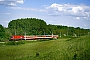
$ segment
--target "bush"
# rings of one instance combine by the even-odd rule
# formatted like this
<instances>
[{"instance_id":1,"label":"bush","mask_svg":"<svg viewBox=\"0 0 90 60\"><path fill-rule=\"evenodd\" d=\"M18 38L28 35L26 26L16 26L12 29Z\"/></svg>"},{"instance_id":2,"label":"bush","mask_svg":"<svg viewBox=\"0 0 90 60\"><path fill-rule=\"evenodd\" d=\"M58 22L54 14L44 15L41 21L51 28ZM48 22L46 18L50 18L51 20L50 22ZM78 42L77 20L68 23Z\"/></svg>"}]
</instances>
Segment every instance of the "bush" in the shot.
<instances>
[{"instance_id":1,"label":"bush","mask_svg":"<svg viewBox=\"0 0 90 60\"><path fill-rule=\"evenodd\" d=\"M10 41L5 43L7 45L18 45L25 44L25 41Z\"/></svg>"}]
</instances>

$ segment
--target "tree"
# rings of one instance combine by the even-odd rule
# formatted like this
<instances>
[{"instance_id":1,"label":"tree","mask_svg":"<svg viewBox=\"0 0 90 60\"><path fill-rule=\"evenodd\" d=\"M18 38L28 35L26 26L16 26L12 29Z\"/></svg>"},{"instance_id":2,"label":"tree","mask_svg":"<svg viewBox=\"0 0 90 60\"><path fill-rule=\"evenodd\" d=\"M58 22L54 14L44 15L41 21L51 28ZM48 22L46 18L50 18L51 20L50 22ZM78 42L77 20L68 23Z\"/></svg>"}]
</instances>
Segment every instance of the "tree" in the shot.
<instances>
[{"instance_id":1,"label":"tree","mask_svg":"<svg viewBox=\"0 0 90 60\"><path fill-rule=\"evenodd\" d=\"M21 34L21 35L24 35L25 30L27 32L27 35L33 35L33 34L36 35L36 34L43 34L44 31L46 30L46 26L47 26L46 22L44 20L41 20L41 19L36 19L36 18L24 18L24 19L22 18L22 19L16 19L16 20L13 20L9 22L9 25L8 26L11 31L12 35L14 35L15 30L19 36ZM22 34L21 33L22 33Z\"/></svg>"},{"instance_id":2,"label":"tree","mask_svg":"<svg viewBox=\"0 0 90 60\"><path fill-rule=\"evenodd\" d=\"M6 37L5 30L3 26L1 24L0 27L0 41L3 41Z\"/></svg>"}]
</instances>

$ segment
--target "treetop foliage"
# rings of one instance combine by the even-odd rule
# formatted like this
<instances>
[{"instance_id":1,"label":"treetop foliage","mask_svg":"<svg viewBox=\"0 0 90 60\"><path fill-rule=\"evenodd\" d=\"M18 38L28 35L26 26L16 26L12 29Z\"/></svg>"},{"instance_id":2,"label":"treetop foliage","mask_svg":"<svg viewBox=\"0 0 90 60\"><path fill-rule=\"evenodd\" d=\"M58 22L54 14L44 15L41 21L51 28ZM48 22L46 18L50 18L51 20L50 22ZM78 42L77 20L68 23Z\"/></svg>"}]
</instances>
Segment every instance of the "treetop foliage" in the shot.
<instances>
[{"instance_id":1,"label":"treetop foliage","mask_svg":"<svg viewBox=\"0 0 90 60\"><path fill-rule=\"evenodd\" d=\"M2 38L6 38L7 39L8 38L9 40L10 36L15 35L25 35L26 32L26 35L51 35L53 32L54 35L58 35L63 37L66 36L70 36L68 37L72 36L70 37L75 36L80 36L90 34L90 29L85 29L78 27L77 28L65 26L60 25L56 25L48 24L47 26L47 24L44 20L35 18L20 18L22 19L18 19L10 21L7 28L4 28L1 24L0 27L0 40L2 40Z\"/></svg>"}]
</instances>

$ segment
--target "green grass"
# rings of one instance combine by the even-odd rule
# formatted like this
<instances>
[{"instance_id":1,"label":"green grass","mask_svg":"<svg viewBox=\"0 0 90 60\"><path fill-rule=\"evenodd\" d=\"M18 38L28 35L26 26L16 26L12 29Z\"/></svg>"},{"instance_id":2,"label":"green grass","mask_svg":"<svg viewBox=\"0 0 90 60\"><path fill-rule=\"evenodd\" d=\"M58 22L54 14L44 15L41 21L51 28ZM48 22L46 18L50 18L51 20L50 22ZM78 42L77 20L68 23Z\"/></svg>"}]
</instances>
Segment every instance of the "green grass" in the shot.
<instances>
[{"instance_id":1,"label":"green grass","mask_svg":"<svg viewBox=\"0 0 90 60\"><path fill-rule=\"evenodd\" d=\"M71 38L59 39L55 40L43 41L28 41L28 43L17 45L7 45L3 44L2 46L0 43L0 60L90 60L90 50L89 52L90 48L90 36L81 36L83 37L75 38Z\"/></svg>"}]
</instances>

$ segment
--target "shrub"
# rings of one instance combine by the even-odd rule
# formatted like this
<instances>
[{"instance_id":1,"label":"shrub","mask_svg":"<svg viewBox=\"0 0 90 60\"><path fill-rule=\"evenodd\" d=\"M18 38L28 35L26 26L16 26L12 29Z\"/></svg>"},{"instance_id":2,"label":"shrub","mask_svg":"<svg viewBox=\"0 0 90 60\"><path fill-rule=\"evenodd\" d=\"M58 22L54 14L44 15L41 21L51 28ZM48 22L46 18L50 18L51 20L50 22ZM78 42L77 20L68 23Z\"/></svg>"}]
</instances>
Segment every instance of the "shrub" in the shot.
<instances>
[{"instance_id":1,"label":"shrub","mask_svg":"<svg viewBox=\"0 0 90 60\"><path fill-rule=\"evenodd\" d=\"M16 45L16 42L14 41L10 41L5 43L7 45Z\"/></svg>"},{"instance_id":2,"label":"shrub","mask_svg":"<svg viewBox=\"0 0 90 60\"><path fill-rule=\"evenodd\" d=\"M25 41L10 41L5 43L7 45L18 45L25 44Z\"/></svg>"}]
</instances>

